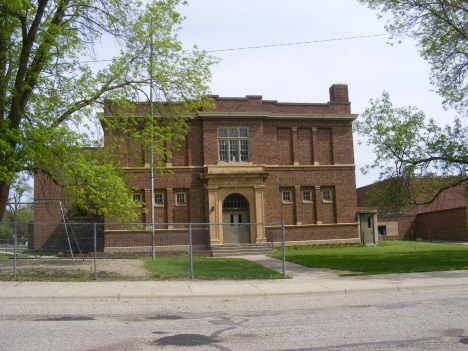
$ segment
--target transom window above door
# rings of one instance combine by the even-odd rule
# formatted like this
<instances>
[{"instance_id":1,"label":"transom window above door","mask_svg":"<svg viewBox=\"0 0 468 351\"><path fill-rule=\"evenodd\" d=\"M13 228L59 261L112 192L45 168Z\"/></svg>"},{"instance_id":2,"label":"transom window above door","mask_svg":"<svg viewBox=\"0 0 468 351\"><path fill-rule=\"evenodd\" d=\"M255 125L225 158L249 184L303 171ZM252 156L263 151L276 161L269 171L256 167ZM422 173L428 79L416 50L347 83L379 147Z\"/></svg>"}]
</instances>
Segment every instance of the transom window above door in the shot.
<instances>
[{"instance_id":1,"label":"transom window above door","mask_svg":"<svg viewBox=\"0 0 468 351\"><path fill-rule=\"evenodd\" d=\"M218 129L218 162L250 162L249 147L249 131L247 127L222 127Z\"/></svg>"}]
</instances>

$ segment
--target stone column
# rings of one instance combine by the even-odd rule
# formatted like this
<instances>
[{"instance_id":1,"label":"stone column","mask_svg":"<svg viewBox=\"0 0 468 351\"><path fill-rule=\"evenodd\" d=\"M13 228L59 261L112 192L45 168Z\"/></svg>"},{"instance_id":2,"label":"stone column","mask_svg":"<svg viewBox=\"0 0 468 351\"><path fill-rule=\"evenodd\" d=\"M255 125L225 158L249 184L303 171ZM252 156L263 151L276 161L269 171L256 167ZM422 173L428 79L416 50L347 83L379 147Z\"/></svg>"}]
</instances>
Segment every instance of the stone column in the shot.
<instances>
[{"instance_id":1,"label":"stone column","mask_svg":"<svg viewBox=\"0 0 468 351\"><path fill-rule=\"evenodd\" d=\"M209 223L222 223L222 218L219 222L220 212L222 216L222 209L218 203L217 199L217 195L218 187L216 186L207 186L208 194L208 203L209 219ZM222 225L210 225L210 244L221 244L220 235L222 231Z\"/></svg>"},{"instance_id":2,"label":"stone column","mask_svg":"<svg viewBox=\"0 0 468 351\"><path fill-rule=\"evenodd\" d=\"M315 186L315 201L316 207L315 205L316 211L316 220L317 224L322 224L323 214L323 203L321 190L320 186Z\"/></svg>"},{"instance_id":3,"label":"stone column","mask_svg":"<svg viewBox=\"0 0 468 351\"><path fill-rule=\"evenodd\" d=\"M256 215L255 221L258 223L265 223L264 212L264 185L260 186L254 186L255 194L255 217ZM254 241L257 243L263 243L267 241L265 230L265 225L257 225L255 229L256 240Z\"/></svg>"}]
</instances>

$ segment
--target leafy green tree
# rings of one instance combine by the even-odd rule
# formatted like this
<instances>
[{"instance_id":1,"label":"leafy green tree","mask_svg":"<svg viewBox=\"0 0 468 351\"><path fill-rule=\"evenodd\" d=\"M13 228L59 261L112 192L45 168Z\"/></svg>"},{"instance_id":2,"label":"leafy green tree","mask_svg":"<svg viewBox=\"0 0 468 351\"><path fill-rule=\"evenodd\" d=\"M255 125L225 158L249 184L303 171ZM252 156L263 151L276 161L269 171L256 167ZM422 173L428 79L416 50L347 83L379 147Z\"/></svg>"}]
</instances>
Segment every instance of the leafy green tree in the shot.
<instances>
[{"instance_id":1,"label":"leafy green tree","mask_svg":"<svg viewBox=\"0 0 468 351\"><path fill-rule=\"evenodd\" d=\"M371 100L370 105L361 116L360 120L354 123L353 130L357 133L367 138L367 145L372 147L376 157L374 163L363 168L363 174L372 169L380 170L380 182L368 194L369 200L366 204L378 207L382 213L392 213L405 212L417 205L426 205L434 202L442 192L448 189L468 182L468 129L462 125L460 120L456 119L453 127L449 126L441 129L432 119L427 122L424 112L414 107L397 108L393 106L388 93L384 92L381 99Z\"/></svg>"},{"instance_id":2,"label":"leafy green tree","mask_svg":"<svg viewBox=\"0 0 468 351\"><path fill-rule=\"evenodd\" d=\"M32 222L34 218L33 205L27 203L32 201L33 189L28 183L28 180L23 173L17 177L12 185L8 201L8 205L2 221L0 221L0 239L13 239L14 229L13 222L21 223L16 228L17 238L24 238L28 236L28 222Z\"/></svg>"},{"instance_id":3,"label":"leafy green tree","mask_svg":"<svg viewBox=\"0 0 468 351\"><path fill-rule=\"evenodd\" d=\"M361 3L367 4L369 8L379 11L381 17L387 13L392 15L386 26L386 30L390 33L390 40L399 41L406 37L411 37L417 41L420 54L431 66L430 78L438 93L443 99L444 108L452 107L457 109L460 113L465 113L468 106L468 24L468 2L455 0L357 0Z\"/></svg>"},{"instance_id":4,"label":"leafy green tree","mask_svg":"<svg viewBox=\"0 0 468 351\"><path fill-rule=\"evenodd\" d=\"M416 205L426 205L436 201L439 195L447 189L466 183L468 179L468 154L467 150L468 130L457 117L452 125L441 128L432 120L426 122L424 112L414 107L398 108L393 106L388 95L385 91L381 99L371 100L371 106L365 110L360 120L354 126L354 131L367 139L367 145L372 146L376 157L375 162L363 169L364 174L372 168L380 170L380 182L371 190L367 204L378 207L381 212L398 212L407 210ZM422 57L429 62L431 69L430 78L435 90L443 99L444 109L454 108L462 117L468 114L468 3L464 1L442 0L357 0L372 9L378 10L381 17L388 13L392 15L386 26L392 42L408 37L415 38Z\"/></svg>"},{"instance_id":5,"label":"leafy green tree","mask_svg":"<svg viewBox=\"0 0 468 351\"><path fill-rule=\"evenodd\" d=\"M157 166L171 155L166 147L168 142L175 146L186 130L184 115L210 105L205 97L210 76L209 66L217 60L194 48L191 52L184 51L176 36L182 18L175 8L186 3L181 0L152 1L144 7L138 0L19 0L0 3L0 219L4 214L9 192L16 177L20 174L43 174L63 189L63 196L83 209L120 220L131 220L136 217L135 209L138 205L131 200L131 189L125 188L125 176L119 156L125 143L119 140L131 138L143 148L154 147ZM134 117L135 105L129 101L148 100L151 81L155 110L151 115L148 107L138 117ZM98 70L92 68L102 44L105 50L119 53L107 61L99 61L106 66ZM99 132L101 125L112 144L102 149L103 138ZM95 112L106 108L106 115Z\"/></svg>"}]
</instances>

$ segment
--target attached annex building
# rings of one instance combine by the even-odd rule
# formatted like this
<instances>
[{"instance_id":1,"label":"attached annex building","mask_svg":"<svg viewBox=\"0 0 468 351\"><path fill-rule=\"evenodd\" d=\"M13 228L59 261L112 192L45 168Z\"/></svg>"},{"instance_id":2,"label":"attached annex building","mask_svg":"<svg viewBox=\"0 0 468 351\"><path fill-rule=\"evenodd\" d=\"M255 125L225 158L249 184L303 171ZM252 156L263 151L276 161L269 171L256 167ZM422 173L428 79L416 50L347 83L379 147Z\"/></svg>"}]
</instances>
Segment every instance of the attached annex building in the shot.
<instances>
[{"instance_id":1,"label":"attached annex building","mask_svg":"<svg viewBox=\"0 0 468 351\"><path fill-rule=\"evenodd\" d=\"M216 107L209 111L200 111L187 120L189 130L180 148L165 166L174 173L155 177L155 223L268 223L286 221L286 241L295 244L330 243L341 242L356 243L361 241L360 226L357 216L354 157L351 122L358 116L351 113L347 84L335 84L330 87L330 101L326 103L282 103L251 95L241 98L211 96ZM237 226L211 225L209 232L209 241L211 245L231 243L266 243L270 233L278 228L266 226L243 226L244 230L232 231ZM148 214L140 214L140 223L151 223L149 162L143 167L137 167L129 160L126 169L131 175L128 186L140 189L134 196L145 203Z\"/></svg>"}]
</instances>

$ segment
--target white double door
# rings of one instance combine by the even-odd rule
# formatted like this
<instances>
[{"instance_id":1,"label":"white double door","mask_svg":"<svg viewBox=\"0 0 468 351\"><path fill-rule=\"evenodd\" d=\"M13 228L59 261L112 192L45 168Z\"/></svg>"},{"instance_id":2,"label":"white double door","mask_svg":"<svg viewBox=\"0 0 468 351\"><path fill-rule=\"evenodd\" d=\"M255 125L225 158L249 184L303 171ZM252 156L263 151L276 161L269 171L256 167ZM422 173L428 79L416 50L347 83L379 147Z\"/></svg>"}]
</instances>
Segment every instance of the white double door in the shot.
<instances>
[{"instance_id":1,"label":"white double door","mask_svg":"<svg viewBox=\"0 0 468 351\"><path fill-rule=\"evenodd\" d=\"M232 243L250 243L250 225L245 223L250 223L249 210L239 211L229 210L227 211L223 211L223 243L227 244Z\"/></svg>"}]
</instances>

